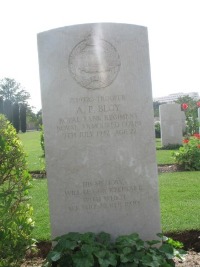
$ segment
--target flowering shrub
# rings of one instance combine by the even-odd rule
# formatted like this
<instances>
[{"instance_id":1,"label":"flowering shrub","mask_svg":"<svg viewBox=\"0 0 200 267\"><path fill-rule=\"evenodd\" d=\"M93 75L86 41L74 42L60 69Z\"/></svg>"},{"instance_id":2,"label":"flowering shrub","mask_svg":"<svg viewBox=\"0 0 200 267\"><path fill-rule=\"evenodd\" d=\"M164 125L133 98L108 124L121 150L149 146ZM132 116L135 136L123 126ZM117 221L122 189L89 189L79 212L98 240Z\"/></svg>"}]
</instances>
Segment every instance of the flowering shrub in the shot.
<instances>
[{"instance_id":1,"label":"flowering shrub","mask_svg":"<svg viewBox=\"0 0 200 267\"><path fill-rule=\"evenodd\" d=\"M200 170L200 134L196 133L191 137L183 140L183 146L179 148L179 150L175 152L173 152L173 154L175 161L176 164L185 170Z\"/></svg>"},{"instance_id":2,"label":"flowering shrub","mask_svg":"<svg viewBox=\"0 0 200 267\"><path fill-rule=\"evenodd\" d=\"M30 187L30 180L31 178L26 169L26 163L22 145L19 140L13 126L7 121L3 115L0 115L0 267L10 267L14 266L16 267L20 266L20 261L24 256L26 251L33 243L30 235L33 228L33 223L31 218L32 212L32 207L27 203L28 197L28 190Z\"/></svg>"},{"instance_id":3,"label":"flowering shrub","mask_svg":"<svg viewBox=\"0 0 200 267\"><path fill-rule=\"evenodd\" d=\"M182 107L183 110L187 110L188 108L188 104L187 103L183 103L182 106Z\"/></svg>"},{"instance_id":4,"label":"flowering shrub","mask_svg":"<svg viewBox=\"0 0 200 267\"><path fill-rule=\"evenodd\" d=\"M182 103L181 106L182 110L185 112L186 120L186 134L191 135L193 135L198 129L199 125L197 113L197 108L200 107L200 101L198 101L198 102L194 104L193 102L189 103Z\"/></svg>"}]
</instances>

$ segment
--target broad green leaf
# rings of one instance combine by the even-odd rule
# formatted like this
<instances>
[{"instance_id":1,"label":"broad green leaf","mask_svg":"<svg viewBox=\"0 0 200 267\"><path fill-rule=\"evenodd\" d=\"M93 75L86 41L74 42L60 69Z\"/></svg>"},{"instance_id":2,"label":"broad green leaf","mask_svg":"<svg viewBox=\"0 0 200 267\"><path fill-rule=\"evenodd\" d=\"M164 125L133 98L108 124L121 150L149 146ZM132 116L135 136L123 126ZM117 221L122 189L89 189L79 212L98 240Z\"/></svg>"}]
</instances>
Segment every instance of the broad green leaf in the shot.
<instances>
[{"instance_id":1,"label":"broad green leaf","mask_svg":"<svg viewBox=\"0 0 200 267\"><path fill-rule=\"evenodd\" d=\"M61 257L61 252L54 251L50 251L47 257L48 260L55 261L59 260Z\"/></svg>"},{"instance_id":2,"label":"broad green leaf","mask_svg":"<svg viewBox=\"0 0 200 267\"><path fill-rule=\"evenodd\" d=\"M115 254L113 254L107 251L104 251L102 254L101 252L95 256L99 257L98 258L98 261L101 267L116 266L117 264L117 262Z\"/></svg>"},{"instance_id":3,"label":"broad green leaf","mask_svg":"<svg viewBox=\"0 0 200 267\"><path fill-rule=\"evenodd\" d=\"M110 246L111 240L111 235L107 233L103 232L102 232L98 234L97 234L96 238L98 242L104 244L108 246L109 244Z\"/></svg>"},{"instance_id":4,"label":"broad green leaf","mask_svg":"<svg viewBox=\"0 0 200 267\"><path fill-rule=\"evenodd\" d=\"M92 246L88 244L84 244L81 248L82 253L88 255L89 254L93 254L93 253L98 251L99 248L93 245L94 246Z\"/></svg>"},{"instance_id":5,"label":"broad green leaf","mask_svg":"<svg viewBox=\"0 0 200 267\"><path fill-rule=\"evenodd\" d=\"M87 255L83 254L80 250L80 252L78 252L73 255L72 254L72 258L74 265L74 267L93 267L94 263L94 259L92 255Z\"/></svg>"},{"instance_id":6,"label":"broad green leaf","mask_svg":"<svg viewBox=\"0 0 200 267\"><path fill-rule=\"evenodd\" d=\"M172 246L168 244L164 244L160 247L160 251L164 252L166 256L168 259L172 259L174 256L174 250Z\"/></svg>"}]
</instances>

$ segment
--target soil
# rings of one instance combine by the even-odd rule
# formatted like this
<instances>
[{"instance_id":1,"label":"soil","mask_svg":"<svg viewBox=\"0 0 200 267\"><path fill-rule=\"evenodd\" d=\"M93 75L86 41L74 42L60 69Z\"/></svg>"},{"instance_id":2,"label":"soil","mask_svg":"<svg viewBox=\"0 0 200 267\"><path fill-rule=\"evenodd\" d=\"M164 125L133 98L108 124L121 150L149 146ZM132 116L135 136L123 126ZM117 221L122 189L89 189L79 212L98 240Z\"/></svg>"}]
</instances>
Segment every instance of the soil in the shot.
<instances>
[{"instance_id":1,"label":"soil","mask_svg":"<svg viewBox=\"0 0 200 267\"><path fill-rule=\"evenodd\" d=\"M192 231L188 231L179 233L165 233L164 232L165 236L173 238L175 240L182 242L184 245L184 250L187 251L187 255L185 256L184 261L180 261L178 258L174 259L176 267L200 267L200 231L190 230ZM44 262L47 255L51 248L51 242L41 242L37 243L38 253L33 255L32 254L28 254L21 267L41 267ZM160 165L162 166L158 166L158 172L160 173L171 172L180 171L182 170L178 169L176 165ZM45 176L40 173L38 173L34 175L32 174L35 178L41 178Z\"/></svg>"}]
</instances>

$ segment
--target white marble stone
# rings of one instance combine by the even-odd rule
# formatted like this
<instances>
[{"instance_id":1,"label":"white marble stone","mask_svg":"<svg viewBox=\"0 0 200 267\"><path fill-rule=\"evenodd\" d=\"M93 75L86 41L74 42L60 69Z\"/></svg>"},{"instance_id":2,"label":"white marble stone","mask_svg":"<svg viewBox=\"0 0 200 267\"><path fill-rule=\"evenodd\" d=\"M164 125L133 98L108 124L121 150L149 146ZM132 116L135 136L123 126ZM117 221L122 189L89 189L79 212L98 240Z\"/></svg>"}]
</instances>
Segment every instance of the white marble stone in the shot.
<instances>
[{"instance_id":1,"label":"white marble stone","mask_svg":"<svg viewBox=\"0 0 200 267\"><path fill-rule=\"evenodd\" d=\"M162 146L173 145L179 144L180 146L182 143L183 132L182 134L183 126L182 119L183 117L180 104L176 104L174 103L172 104L164 104L160 105L160 111L159 111L161 123L161 140Z\"/></svg>"},{"instance_id":2,"label":"white marble stone","mask_svg":"<svg viewBox=\"0 0 200 267\"><path fill-rule=\"evenodd\" d=\"M200 132L200 108L198 108L198 116L199 128L199 134Z\"/></svg>"},{"instance_id":3,"label":"white marble stone","mask_svg":"<svg viewBox=\"0 0 200 267\"><path fill-rule=\"evenodd\" d=\"M155 144L150 69L147 31L145 27L123 24L104 23L100 24L88 24L65 27L38 34L38 45L42 99L42 103L46 153L52 237L73 231L85 232L89 231L98 232L103 231L111 233L113 237L123 234L137 232L145 239L155 238L155 234L160 232L160 216L158 192L157 171L155 156Z\"/></svg>"},{"instance_id":4,"label":"white marble stone","mask_svg":"<svg viewBox=\"0 0 200 267\"><path fill-rule=\"evenodd\" d=\"M186 118L185 111L181 111L182 121L182 133L184 134L186 130Z\"/></svg>"}]
</instances>

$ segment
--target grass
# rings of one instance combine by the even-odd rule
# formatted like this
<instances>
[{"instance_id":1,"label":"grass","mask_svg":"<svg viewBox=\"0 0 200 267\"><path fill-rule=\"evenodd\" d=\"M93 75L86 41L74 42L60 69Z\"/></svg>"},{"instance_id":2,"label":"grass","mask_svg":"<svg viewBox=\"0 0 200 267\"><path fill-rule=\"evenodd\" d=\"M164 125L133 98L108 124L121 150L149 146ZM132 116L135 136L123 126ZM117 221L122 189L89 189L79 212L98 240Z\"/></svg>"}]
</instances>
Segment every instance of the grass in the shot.
<instances>
[{"instance_id":1,"label":"grass","mask_svg":"<svg viewBox=\"0 0 200 267\"><path fill-rule=\"evenodd\" d=\"M157 164L172 164L176 163L174 162L174 158L172 156L172 151L174 150L156 150L156 156Z\"/></svg>"},{"instance_id":2,"label":"grass","mask_svg":"<svg viewBox=\"0 0 200 267\"><path fill-rule=\"evenodd\" d=\"M187 230L200 230L200 215L199 211L200 203L200 172L175 172L173 173L165 173L159 175L159 184L160 196L161 214L162 228L163 232L181 232ZM47 191L47 179L38 179L33 181L33 187L30 191L32 198L31 202L33 206L34 210L33 218L36 222L34 231L32 236L38 240L50 240L49 210ZM44 170L44 164L42 156L42 151L40 145L40 132L30 132L23 134L18 134L23 143L28 156L28 164L29 170ZM157 160L158 164L173 164L174 161L171 155L172 150L157 150ZM159 139L155 141L157 148L162 147Z\"/></svg>"},{"instance_id":3,"label":"grass","mask_svg":"<svg viewBox=\"0 0 200 267\"><path fill-rule=\"evenodd\" d=\"M176 232L188 230L200 230L200 215L199 211L200 203L200 171L195 172L182 172L166 173L159 175L159 179L160 199L161 208L162 228L164 232Z\"/></svg>"},{"instance_id":4,"label":"grass","mask_svg":"<svg viewBox=\"0 0 200 267\"><path fill-rule=\"evenodd\" d=\"M32 233L33 238L35 238L38 240L50 240L50 225L49 206L48 199L47 184L47 180L45 179L34 179L32 182L33 187L31 188L30 193L31 197L32 197L31 201L31 205L32 205L34 210L33 213L33 220L35 221L35 225L34 229Z\"/></svg>"},{"instance_id":5,"label":"grass","mask_svg":"<svg viewBox=\"0 0 200 267\"><path fill-rule=\"evenodd\" d=\"M165 150L167 149L162 150L161 138L156 138L155 142L156 146L156 148L159 150L156 150L156 156L157 164L161 165L162 164L174 164L175 162L174 163L174 158L172 156L172 151L174 150Z\"/></svg>"},{"instance_id":6,"label":"grass","mask_svg":"<svg viewBox=\"0 0 200 267\"><path fill-rule=\"evenodd\" d=\"M45 169L44 159L43 154L43 152L40 145L40 131L34 131L30 132L24 133L19 133L18 135L23 144L24 148L25 151L27 155L27 159L28 167L29 171L40 171Z\"/></svg>"}]
</instances>

